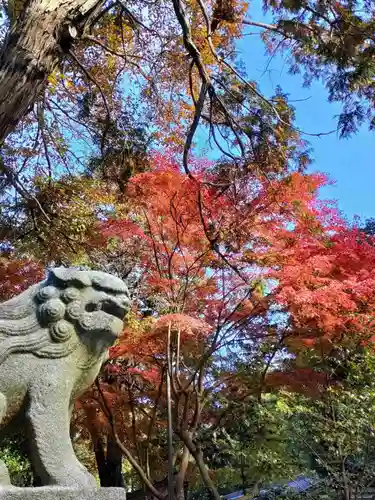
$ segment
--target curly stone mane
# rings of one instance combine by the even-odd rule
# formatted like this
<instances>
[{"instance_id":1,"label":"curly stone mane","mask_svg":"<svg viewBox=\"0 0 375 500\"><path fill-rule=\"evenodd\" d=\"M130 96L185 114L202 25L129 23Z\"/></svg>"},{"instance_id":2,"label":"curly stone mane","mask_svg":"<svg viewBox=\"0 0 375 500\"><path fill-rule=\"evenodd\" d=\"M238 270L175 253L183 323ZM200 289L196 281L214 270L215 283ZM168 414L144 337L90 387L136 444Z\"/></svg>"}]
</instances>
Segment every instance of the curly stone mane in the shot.
<instances>
[{"instance_id":1,"label":"curly stone mane","mask_svg":"<svg viewBox=\"0 0 375 500\"><path fill-rule=\"evenodd\" d=\"M40 357L56 358L65 357L75 350L80 341L77 329L82 333L100 331L104 333L122 328L122 319L119 319L127 308L128 292L126 286L122 280L98 271L85 272L62 268L56 268L51 270L47 279L39 284L33 286L18 296L0 305L0 364L12 353L16 352L31 353ZM87 290L92 290L91 298L82 299ZM94 300L98 300L102 304L96 304ZM85 309L85 305L89 305L89 310Z\"/></svg>"},{"instance_id":2,"label":"curly stone mane","mask_svg":"<svg viewBox=\"0 0 375 500\"><path fill-rule=\"evenodd\" d=\"M66 301L77 299L80 292L74 288L62 290L52 285L47 285L47 281L33 286L18 296L0 305L0 364L13 352L31 353L37 356L55 358L64 357L70 354L76 347L78 343L78 338L73 324L63 319L66 311Z\"/></svg>"}]
</instances>

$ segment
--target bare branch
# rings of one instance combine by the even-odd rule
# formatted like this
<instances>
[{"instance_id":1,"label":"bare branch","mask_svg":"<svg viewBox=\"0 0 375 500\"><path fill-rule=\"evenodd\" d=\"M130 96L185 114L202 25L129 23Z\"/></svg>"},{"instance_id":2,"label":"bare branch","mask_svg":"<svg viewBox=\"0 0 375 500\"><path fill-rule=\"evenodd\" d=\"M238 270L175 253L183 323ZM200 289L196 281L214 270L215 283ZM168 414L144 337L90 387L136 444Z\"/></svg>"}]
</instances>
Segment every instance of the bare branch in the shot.
<instances>
[{"instance_id":1,"label":"bare branch","mask_svg":"<svg viewBox=\"0 0 375 500\"><path fill-rule=\"evenodd\" d=\"M102 156L104 153L104 145L106 137L110 127L111 115L108 103L104 92L99 83L86 69L81 63L72 51L68 52L72 58L86 76L87 78L95 84L99 91L102 97L103 103L106 109L106 121L105 128L102 135L101 142L101 150Z\"/></svg>"}]
</instances>

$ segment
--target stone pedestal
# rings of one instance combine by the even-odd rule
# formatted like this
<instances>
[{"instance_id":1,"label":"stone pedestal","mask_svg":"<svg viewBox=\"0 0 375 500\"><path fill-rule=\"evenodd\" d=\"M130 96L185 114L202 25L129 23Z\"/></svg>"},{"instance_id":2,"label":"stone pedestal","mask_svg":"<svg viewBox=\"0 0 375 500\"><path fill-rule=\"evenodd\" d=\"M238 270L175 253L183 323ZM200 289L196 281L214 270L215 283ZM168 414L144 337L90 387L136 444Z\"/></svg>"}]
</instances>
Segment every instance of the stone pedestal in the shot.
<instances>
[{"instance_id":1,"label":"stone pedestal","mask_svg":"<svg viewBox=\"0 0 375 500\"><path fill-rule=\"evenodd\" d=\"M14 487L10 488L0 488L0 500L126 500L126 494L124 489L120 488L101 488L95 489L73 488L51 487L23 488L18 488Z\"/></svg>"}]
</instances>

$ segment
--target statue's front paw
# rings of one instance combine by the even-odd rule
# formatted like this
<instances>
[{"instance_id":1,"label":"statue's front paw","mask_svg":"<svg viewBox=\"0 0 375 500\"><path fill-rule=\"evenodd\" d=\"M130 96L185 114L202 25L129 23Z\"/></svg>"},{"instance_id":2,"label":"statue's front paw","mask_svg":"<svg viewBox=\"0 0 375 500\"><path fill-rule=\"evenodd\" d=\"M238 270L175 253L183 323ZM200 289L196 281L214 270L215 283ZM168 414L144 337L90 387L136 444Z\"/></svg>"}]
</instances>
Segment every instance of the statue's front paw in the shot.
<instances>
[{"instance_id":1,"label":"statue's front paw","mask_svg":"<svg viewBox=\"0 0 375 500\"><path fill-rule=\"evenodd\" d=\"M11 484L9 474L7 468L5 464L1 459L0 462L0 488L9 487L11 487Z\"/></svg>"},{"instance_id":2,"label":"statue's front paw","mask_svg":"<svg viewBox=\"0 0 375 500\"><path fill-rule=\"evenodd\" d=\"M64 475L61 477L57 477L53 479L53 484L63 487L91 489L94 488L98 488L98 485L95 479L86 469L82 468L71 470L70 471L68 467L64 469Z\"/></svg>"}]
</instances>

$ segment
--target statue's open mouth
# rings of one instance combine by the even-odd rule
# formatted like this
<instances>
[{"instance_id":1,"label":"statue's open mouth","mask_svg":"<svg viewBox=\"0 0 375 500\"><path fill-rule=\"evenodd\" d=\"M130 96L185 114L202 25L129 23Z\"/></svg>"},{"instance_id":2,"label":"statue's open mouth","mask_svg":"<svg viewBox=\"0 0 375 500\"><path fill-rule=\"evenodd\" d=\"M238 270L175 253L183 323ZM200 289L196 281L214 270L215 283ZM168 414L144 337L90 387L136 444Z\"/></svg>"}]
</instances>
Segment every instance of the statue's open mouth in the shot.
<instances>
[{"instance_id":1,"label":"statue's open mouth","mask_svg":"<svg viewBox=\"0 0 375 500\"><path fill-rule=\"evenodd\" d=\"M108 314L116 317L123 320L125 316L129 309L129 301L128 297L124 296L118 297L105 299L95 303L90 301L85 308L86 312L90 312L102 310L104 312Z\"/></svg>"}]
</instances>

